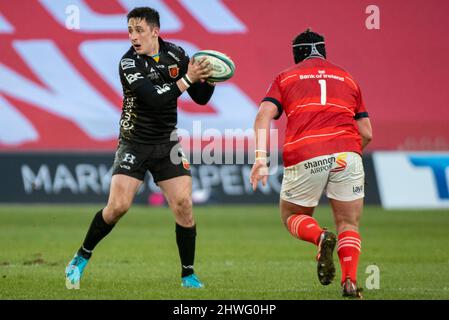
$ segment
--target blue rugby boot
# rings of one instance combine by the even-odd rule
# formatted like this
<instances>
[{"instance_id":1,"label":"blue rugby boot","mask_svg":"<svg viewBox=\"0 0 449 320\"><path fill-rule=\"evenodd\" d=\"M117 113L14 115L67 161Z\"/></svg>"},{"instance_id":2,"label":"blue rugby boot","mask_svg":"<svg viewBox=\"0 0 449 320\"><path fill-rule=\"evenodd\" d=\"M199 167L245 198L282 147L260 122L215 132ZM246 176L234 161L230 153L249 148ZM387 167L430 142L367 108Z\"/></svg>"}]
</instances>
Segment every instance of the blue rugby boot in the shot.
<instances>
[{"instance_id":1,"label":"blue rugby boot","mask_svg":"<svg viewBox=\"0 0 449 320\"><path fill-rule=\"evenodd\" d=\"M83 257L77 253L71 261L70 261L65 270L66 281L66 285L67 289L79 289L80 287L80 280L85 268L86 267L89 260Z\"/></svg>"},{"instance_id":2,"label":"blue rugby boot","mask_svg":"<svg viewBox=\"0 0 449 320\"><path fill-rule=\"evenodd\" d=\"M182 281L181 286L187 288L203 288L204 286L204 285L198 278L195 274L192 274L184 277L182 277Z\"/></svg>"}]
</instances>

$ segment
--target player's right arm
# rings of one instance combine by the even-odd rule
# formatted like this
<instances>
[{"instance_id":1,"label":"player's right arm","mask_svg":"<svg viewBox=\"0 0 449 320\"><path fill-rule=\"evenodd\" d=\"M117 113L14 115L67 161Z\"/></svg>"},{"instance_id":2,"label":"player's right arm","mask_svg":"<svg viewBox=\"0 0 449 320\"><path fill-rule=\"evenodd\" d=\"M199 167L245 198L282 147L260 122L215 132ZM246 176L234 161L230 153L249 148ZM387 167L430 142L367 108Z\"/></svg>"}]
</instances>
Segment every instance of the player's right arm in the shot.
<instances>
[{"instance_id":1,"label":"player's right arm","mask_svg":"<svg viewBox=\"0 0 449 320\"><path fill-rule=\"evenodd\" d=\"M255 139L255 143L256 147L255 152L255 161L252 168L250 176L250 182L253 187L255 191L260 180L265 187L268 177L268 168L267 164L268 160L267 155L271 121L280 117L282 113L282 97L279 85L278 78L276 78L271 85L266 95L261 104L254 123Z\"/></svg>"},{"instance_id":2,"label":"player's right arm","mask_svg":"<svg viewBox=\"0 0 449 320\"><path fill-rule=\"evenodd\" d=\"M252 168L250 176L250 182L253 186L253 190L256 190L258 182L262 181L263 186L265 186L268 178L268 168L267 164L268 160L267 156L268 148L267 149L270 129L271 120L275 119L278 114L278 108L274 103L267 101L263 101L261 104L254 123L255 141L256 148L255 151L255 161Z\"/></svg>"},{"instance_id":3,"label":"player's right arm","mask_svg":"<svg viewBox=\"0 0 449 320\"><path fill-rule=\"evenodd\" d=\"M154 85L152 81L147 77L142 61L133 56L128 55L122 58L119 65L119 72L123 85L125 85L134 93L138 100L143 102L143 104L155 107L163 107L167 103L180 96L182 92L175 82L166 84L162 87Z\"/></svg>"},{"instance_id":4,"label":"player's right arm","mask_svg":"<svg viewBox=\"0 0 449 320\"><path fill-rule=\"evenodd\" d=\"M119 69L122 82L127 84L132 92L136 95L137 99L141 101L146 105L150 105L156 107L162 107L174 99L178 98L189 86L181 79L174 83L166 83L162 88L153 84L151 80L146 77L142 62L133 57L126 57L121 60L120 63ZM206 66L196 63L189 66L188 74L192 82L196 82L203 78L206 79L209 75L210 70Z\"/></svg>"}]
</instances>

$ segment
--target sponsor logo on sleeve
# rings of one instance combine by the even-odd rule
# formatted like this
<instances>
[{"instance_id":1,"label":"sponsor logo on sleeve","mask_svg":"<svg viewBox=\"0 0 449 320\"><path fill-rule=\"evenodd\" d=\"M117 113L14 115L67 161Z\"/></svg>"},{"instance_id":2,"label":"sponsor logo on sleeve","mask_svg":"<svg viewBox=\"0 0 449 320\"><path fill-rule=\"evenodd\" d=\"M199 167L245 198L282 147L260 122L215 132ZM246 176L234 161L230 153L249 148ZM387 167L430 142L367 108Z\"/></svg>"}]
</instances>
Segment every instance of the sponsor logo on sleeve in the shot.
<instances>
[{"instance_id":1,"label":"sponsor logo on sleeve","mask_svg":"<svg viewBox=\"0 0 449 320\"><path fill-rule=\"evenodd\" d=\"M175 55L175 54L170 51L167 52L172 58L173 56L173 60L174 58L177 62L181 62L180 61L179 57Z\"/></svg>"},{"instance_id":2,"label":"sponsor logo on sleeve","mask_svg":"<svg viewBox=\"0 0 449 320\"><path fill-rule=\"evenodd\" d=\"M127 58L125 58L120 61L121 66L122 70L130 69L131 68L135 68L135 61L133 59Z\"/></svg>"},{"instance_id":3,"label":"sponsor logo on sleeve","mask_svg":"<svg viewBox=\"0 0 449 320\"><path fill-rule=\"evenodd\" d=\"M141 73L136 73L132 74L129 74L125 76L129 84L131 84L139 79L143 79L143 75L142 77Z\"/></svg>"}]
</instances>

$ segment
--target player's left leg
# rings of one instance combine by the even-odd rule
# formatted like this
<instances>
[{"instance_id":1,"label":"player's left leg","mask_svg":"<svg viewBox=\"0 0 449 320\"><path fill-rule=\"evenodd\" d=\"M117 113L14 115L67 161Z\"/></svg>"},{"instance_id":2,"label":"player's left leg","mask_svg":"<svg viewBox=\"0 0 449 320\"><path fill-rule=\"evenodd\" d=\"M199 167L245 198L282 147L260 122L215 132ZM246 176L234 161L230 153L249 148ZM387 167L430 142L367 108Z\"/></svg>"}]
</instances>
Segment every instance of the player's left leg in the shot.
<instances>
[{"instance_id":1,"label":"player's left leg","mask_svg":"<svg viewBox=\"0 0 449 320\"><path fill-rule=\"evenodd\" d=\"M362 160L360 155L352 152L345 153L341 153L334 155L337 159L335 166L339 166L330 173L327 189L327 194L332 208L338 235L337 251L339 256L342 273L341 283L343 288L343 296L357 298L361 298L360 290L356 287L357 279L357 272L359 257L361 250L361 238L359 232L359 223L363 208L364 188L364 172Z\"/></svg>"},{"instance_id":2,"label":"player's left leg","mask_svg":"<svg viewBox=\"0 0 449 320\"><path fill-rule=\"evenodd\" d=\"M182 286L187 287L200 288L204 286L194 272L194 265L196 238L196 226L193 214L192 201L192 180L190 176L185 175L158 182L159 186L163 192L167 200L169 206L174 214L176 223L176 240L181 262L181 268Z\"/></svg>"},{"instance_id":3,"label":"player's left leg","mask_svg":"<svg viewBox=\"0 0 449 320\"><path fill-rule=\"evenodd\" d=\"M282 199L280 199L280 213L282 222L287 229L295 238L318 245L320 236L323 230L319 225L317 221L312 217L314 212L315 207L307 207L292 203ZM305 227L307 224L308 228Z\"/></svg>"}]
</instances>

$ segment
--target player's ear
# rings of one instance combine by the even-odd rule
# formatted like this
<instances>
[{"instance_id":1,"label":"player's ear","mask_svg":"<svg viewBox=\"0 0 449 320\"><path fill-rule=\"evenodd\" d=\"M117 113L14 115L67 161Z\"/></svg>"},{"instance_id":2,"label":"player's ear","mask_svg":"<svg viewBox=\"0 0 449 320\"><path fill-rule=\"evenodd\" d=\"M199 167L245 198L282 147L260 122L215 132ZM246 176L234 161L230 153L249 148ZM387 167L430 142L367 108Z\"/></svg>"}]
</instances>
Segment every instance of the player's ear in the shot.
<instances>
[{"instance_id":1,"label":"player's ear","mask_svg":"<svg viewBox=\"0 0 449 320\"><path fill-rule=\"evenodd\" d=\"M153 26L151 29L151 33L153 37L159 37L160 32L160 28L156 26Z\"/></svg>"}]
</instances>

